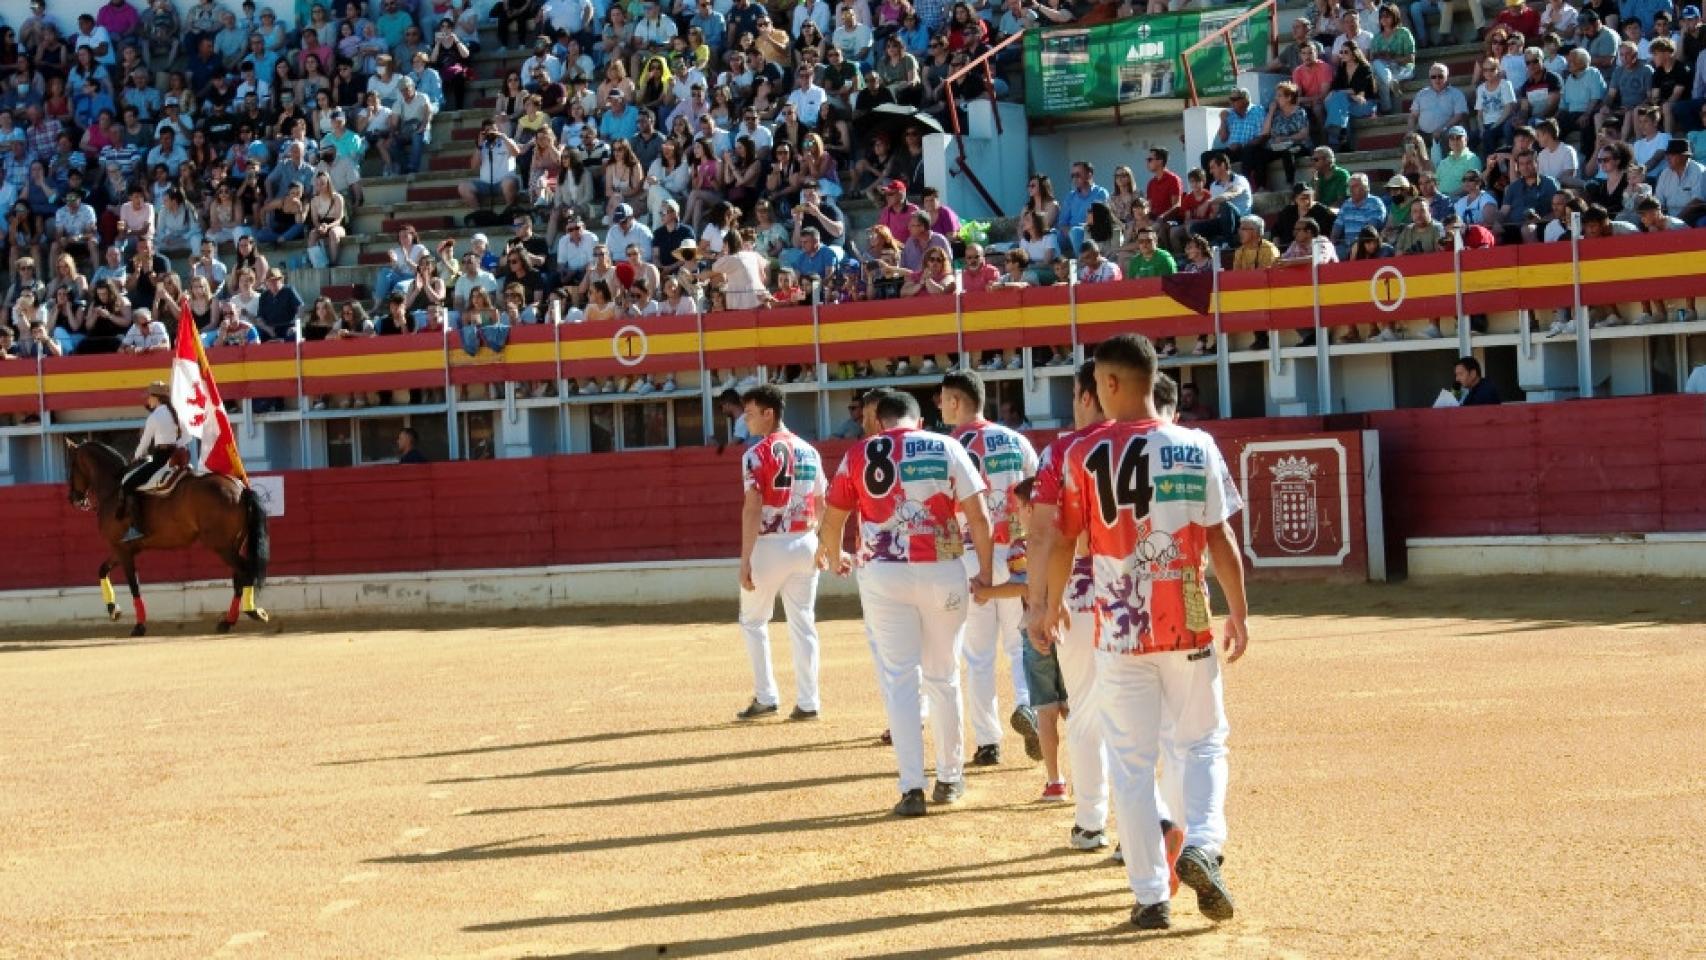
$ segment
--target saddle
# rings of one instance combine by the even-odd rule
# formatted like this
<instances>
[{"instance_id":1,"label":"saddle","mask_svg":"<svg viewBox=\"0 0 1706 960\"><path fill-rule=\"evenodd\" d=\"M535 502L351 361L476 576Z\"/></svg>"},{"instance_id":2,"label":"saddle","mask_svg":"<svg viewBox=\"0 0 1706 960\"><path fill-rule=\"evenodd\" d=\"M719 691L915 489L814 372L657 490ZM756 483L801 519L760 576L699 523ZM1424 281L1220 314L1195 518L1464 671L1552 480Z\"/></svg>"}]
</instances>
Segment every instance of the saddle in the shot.
<instances>
[{"instance_id":1,"label":"saddle","mask_svg":"<svg viewBox=\"0 0 1706 960\"><path fill-rule=\"evenodd\" d=\"M165 497L170 495L185 477L192 475L193 471L190 467L188 452L185 448L178 448L172 455L165 465L136 490L139 495L151 497Z\"/></svg>"}]
</instances>

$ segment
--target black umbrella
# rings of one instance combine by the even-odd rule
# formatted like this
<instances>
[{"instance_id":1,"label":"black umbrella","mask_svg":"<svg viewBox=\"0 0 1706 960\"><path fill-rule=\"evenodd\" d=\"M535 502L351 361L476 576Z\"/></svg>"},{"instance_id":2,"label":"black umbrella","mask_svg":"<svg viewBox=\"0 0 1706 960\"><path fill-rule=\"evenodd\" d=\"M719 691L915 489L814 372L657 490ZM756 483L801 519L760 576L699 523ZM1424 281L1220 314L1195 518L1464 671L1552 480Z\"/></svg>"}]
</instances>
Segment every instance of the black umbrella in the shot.
<instances>
[{"instance_id":1,"label":"black umbrella","mask_svg":"<svg viewBox=\"0 0 1706 960\"><path fill-rule=\"evenodd\" d=\"M941 133L945 132L939 121L929 113L909 105L894 103L884 103L874 108L863 122L870 134L882 134L894 143L908 128L921 127L927 132Z\"/></svg>"}]
</instances>

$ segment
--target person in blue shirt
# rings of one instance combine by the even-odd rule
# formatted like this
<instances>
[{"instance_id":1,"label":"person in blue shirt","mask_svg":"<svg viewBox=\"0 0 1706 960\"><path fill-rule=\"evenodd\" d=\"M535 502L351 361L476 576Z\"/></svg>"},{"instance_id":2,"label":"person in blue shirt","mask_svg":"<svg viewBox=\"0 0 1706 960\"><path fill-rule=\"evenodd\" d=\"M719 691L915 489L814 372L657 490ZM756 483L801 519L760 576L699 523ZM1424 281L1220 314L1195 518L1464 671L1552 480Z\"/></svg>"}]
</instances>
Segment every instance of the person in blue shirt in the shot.
<instances>
[{"instance_id":1,"label":"person in blue shirt","mask_svg":"<svg viewBox=\"0 0 1706 960\"><path fill-rule=\"evenodd\" d=\"M831 276L839 265L842 256L835 248L822 243L818 230L814 227L804 227L798 231L798 250L785 251L782 259L792 261L783 265L793 267L802 278L813 277L823 280Z\"/></svg>"},{"instance_id":2,"label":"person in blue shirt","mask_svg":"<svg viewBox=\"0 0 1706 960\"><path fill-rule=\"evenodd\" d=\"M86 129L95 124L102 112L116 113L113 98L92 78L83 83L83 90L73 97L73 117L79 127Z\"/></svg>"},{"instance_id":3,"label":"person in blue shirt","mask_svg":"<svg viewBox=\"0 0 1706 960\"><path fill-rule=\"evenodd\" d=\"M619 89L612 89L607 98L607 109L599 121L598 128L601 139L607 142L632 138L636 135L638 123L638 111L631 105L627 103L625 95Z\"/></svg>"},{"instance_id":4,"label":"person in blue shirt","mask_svg":"<svg viewBox=\"0 0 1706 960\"><path fill-rule=\"evenodd\" d=\"M1072 188L1060 198L1060 210L1057 220L1057 228L1063 240L1071 242L1065 249L1076 250L1080 248L1084 236L1083 229L1093 203L1108 203L1109 195L1106 189L1096 184L1094 180L1094 166L1088 161L1078 161L1072 164L1071 172Z\"/></svg>"}]
</instances>

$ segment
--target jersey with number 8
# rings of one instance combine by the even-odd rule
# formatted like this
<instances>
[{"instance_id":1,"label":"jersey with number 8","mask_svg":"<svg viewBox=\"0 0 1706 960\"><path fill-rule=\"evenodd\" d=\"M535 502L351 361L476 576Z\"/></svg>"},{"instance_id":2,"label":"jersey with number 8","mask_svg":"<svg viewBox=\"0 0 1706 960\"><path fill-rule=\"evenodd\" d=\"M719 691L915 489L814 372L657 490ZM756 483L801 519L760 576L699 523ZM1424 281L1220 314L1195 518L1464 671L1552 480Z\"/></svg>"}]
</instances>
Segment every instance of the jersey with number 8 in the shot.
<instances>
[{"instance_id":1,"label":"jersey with number 8","mask_svg":"<svg viewBox=\"0 0 1706 960\"><path fill-rule=\"evenodd\" d=\"M820 456L814 447L786 430L779 430L754 443L742 457L743 489L759 491L762 502L759 536L790 536L812 531L816 522L815 497L824 493L827 487Z\"/></svg>"},{"instance_id":2,"label":"jersey with number 8","mask_svg":"<svg viewBox=\"0 0 1706 960\"><path fill-rule=\"evenodd\" d=\"M862 558L878 562L924 563L958 559L964 550L957 514L960 501L983 491L986 487L963 447L948 438L921 430L898 427L867 439L848 450L829 487L828 504L841 510L859 509Z\"/></svg>"},{"instance_id":3,"label":"jersey with number 8","mask_svg":"<svg viewBox=\"0 0 1706 960\"><path fill-rule=\"evenodd\" d=\"M1241 498L1212 438L1202 431L1151 421L1109 424L1078 437L1066 453L1062 468L1058 521L1062 535L1074 537L1087 532L1093 576L1098 648L1114 653L1141 654L1196 649L1213 642L1206 586L1206 528L1222 523L1242 506Z\"/></svg>"}]
</instances>

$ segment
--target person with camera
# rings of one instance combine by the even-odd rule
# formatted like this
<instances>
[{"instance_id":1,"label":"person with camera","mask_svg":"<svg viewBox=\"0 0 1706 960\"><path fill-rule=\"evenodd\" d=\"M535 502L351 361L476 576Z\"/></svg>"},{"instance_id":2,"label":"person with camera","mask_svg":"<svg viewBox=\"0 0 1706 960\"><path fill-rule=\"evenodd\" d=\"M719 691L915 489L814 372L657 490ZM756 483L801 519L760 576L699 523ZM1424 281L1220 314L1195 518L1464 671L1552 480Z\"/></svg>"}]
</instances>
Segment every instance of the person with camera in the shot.
<instances>
[{"instance_id":1,"label":"person with camera","mask_svg":"<svg viewBox=\"0 0 1706 960\"><path fill-rule=\"evenodd\" d=\"M464 182L457 187L462 201L470 206L488 208L494 199L501 198L503 210L515 206L519 192L520 182L517 172L517 158L522 150L515 141L498 130L495 120L487 119L482 124L477 148L473 155L470 166L477 174L476 179Z\"/></svg>"}]
</instances>

